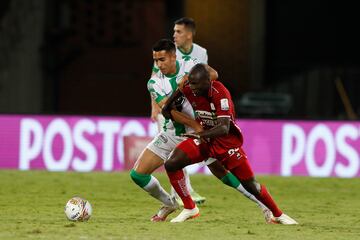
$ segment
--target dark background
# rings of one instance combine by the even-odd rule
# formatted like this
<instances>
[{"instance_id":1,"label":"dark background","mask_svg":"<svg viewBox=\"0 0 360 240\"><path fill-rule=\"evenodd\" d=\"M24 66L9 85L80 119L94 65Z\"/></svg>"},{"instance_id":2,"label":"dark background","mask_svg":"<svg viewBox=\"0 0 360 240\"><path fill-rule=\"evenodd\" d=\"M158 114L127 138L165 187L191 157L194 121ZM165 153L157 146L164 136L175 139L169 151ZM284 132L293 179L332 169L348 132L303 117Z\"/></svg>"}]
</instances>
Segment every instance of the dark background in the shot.
<instances>
[{"instance_id":1,"label":"dark background","mask_svg":"<svg viewBox=\"0 0 360 240\"><path fill-rule=\"evenodd\" d=\"M360 20L357 1L295 0L225 0L183 1L159 0L2 0L0 6L0 113L84 114L148 116L150 112L150 99L146 89L146 82L150 75L152 64L151 45L159 39L172 36L173 21L183 16L189 16L195 19L197 26L195 42L208 49L209 64L219 71L220 78L232 93L240 117L319 119L355 119L360 113L360 71L359 67L360 41L358 32ZM343 104L334 80L341 82L348 101Z\"/></svg>"}]
</instances>

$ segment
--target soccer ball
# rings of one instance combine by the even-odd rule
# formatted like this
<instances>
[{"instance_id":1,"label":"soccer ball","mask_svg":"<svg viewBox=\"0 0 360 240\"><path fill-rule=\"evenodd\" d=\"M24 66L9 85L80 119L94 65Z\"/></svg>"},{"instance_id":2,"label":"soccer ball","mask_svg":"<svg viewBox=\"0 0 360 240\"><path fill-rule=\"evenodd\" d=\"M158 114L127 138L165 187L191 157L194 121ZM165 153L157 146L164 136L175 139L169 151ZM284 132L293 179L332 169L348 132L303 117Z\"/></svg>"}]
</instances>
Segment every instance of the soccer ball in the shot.
<instances>
[{"instance_id":1,"label":"soccer ball","mask_svg":"<svg viewBox=\"0 0 360 240\"><path fill-rule=\"evenodd\" d=\"M67 218L71 221L87 221L90 217L92 213L92 208L90 203L86 200L79 197L73 197L66 203L64 211Z\"/></svg>"}]
</instances>

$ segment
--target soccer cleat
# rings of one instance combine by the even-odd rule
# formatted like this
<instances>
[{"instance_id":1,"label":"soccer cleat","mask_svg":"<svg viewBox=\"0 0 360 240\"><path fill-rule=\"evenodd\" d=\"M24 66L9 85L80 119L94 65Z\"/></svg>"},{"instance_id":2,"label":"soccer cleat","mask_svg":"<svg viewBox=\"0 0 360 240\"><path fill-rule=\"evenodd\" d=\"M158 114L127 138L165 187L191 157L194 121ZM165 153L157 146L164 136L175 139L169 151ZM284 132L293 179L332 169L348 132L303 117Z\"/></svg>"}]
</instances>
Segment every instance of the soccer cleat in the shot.
<instances>
[{"instance_id":1,"label":"soccer cleat","mask_svg":"<svg viewBox=\"0 0 360 240\"><path fill-rule=\"evenodd\" d=\"M173 218L170 222L175 223L183 222L189 219L192 219L198 217L200 215L199 210L196 205L195 208L191 209L183 209L183 210L177 217Z\"/></svg>"},{"instance_id":2,"label":"soccer cleat","mask_svg":"<svg viewBox=\"0 0 360 240\"><path fill-rule=\"evenodd\" d=\"M153 222L161 222L166 220L167 216L174 212L175 211L179 208L179 206L175 200L174 202L174 206L167 206L165 205L161 206L157 214L154 215L150 220Z\"/></svg>"},{"instance_id":3,"label":"soccer cleat","mask_svg":"<svg viewBox=\"0 0 360 240\"><path fill-rule=\"evenodd\" d=\"M196 192L195 191L191 191L190 194L192 198L192 199L195 203L199 205L203 204L206 200L206 199L207 198L203 197Z\"/></svg>"},{"instance_id":4,"label":"soccer cleat","mask_svg":"<svg viewBox=\"0 0 360 240\"><path fill-rule=\"evenodd\" d=\"M299 224L296 221L287 215L283 213L282 215L278 217L274 217L274 223L282 224L287 225L294 225Z\"/></svg>"},{"instance_id":5,"label":"soccer cleat","mask_svg":"<svg viewBox=\"0 0 360 240\"><path fill-rule=\"evenodd\" d=\"M262 210L266 223L269 224L273 224L275 220L275 219L272 213L268 208L266 208L262 209Z\"/></svg>"}]
</instances>

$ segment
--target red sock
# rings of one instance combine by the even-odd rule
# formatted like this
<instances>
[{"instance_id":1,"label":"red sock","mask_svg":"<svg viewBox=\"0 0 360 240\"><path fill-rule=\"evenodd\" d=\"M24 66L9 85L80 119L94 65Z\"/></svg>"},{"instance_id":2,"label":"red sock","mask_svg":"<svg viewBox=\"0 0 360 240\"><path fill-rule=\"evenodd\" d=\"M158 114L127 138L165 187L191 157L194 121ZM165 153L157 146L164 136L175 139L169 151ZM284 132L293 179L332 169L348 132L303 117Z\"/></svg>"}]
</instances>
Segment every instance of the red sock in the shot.
<instances>
[{"instance_id":1,"label":"red sock","mask_svg":"<svg viewBox=\"0 0 360 240\"><path fill-rule=\"evenodd\" d=\"M174 172L167 172L170 182L179 196L182 200L184 204L184 208L188 209L192 209L195 208L195 205L190 195L189 191L186 186L185 177L182 169Z\"/></svg>"},{"instance_id":2,"label":"red sock","mask_svg":"<svg viewBox=\"0 0 360 240\"><path fill-rule=\"evenodd\" d=\"M271 196L264 185L261 185L261 187L260 194L257 196L255 197L270 209L275 217L279 217L282 213L282 212L278 207L275 202L272 198Z\"/></svg>"}]
</instances>

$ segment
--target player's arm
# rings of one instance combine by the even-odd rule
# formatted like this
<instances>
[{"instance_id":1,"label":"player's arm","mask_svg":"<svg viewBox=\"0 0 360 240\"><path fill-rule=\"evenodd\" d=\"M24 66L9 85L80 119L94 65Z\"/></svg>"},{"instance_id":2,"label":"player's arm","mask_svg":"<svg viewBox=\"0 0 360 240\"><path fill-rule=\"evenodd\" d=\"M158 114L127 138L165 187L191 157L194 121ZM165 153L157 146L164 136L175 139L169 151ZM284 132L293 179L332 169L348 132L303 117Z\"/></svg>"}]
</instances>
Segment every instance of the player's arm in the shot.
<instances>
[{"instance_id":1,"label":"player's arm","mask_svg":"<svg viewBox=\"0 0 360 240\"><path fill-rule=\"evenodd\" d=\"M230 127L230 117L229 117L223 116L225 117L218 117L217 121L218 123L217 125L212 128L211 129L196 133L189 133L183 134L183 136L197 139L205 138L203 139L210 138L214 138L226 135L229 133Z\"/></svg>"},{"instance_id":2,"label":"player's arm","mask_svg":"<svg viewBox=\"0 0 360 240\"><path fill-rule=\"evenodd\" d=\"M206 68L209 72L210 76L210 80L214 81L218 79L218 75L217 71L213 69L213 68L208 65L205 65ZM180 90L181 92L183 88L187 83L188 81L188 74L185 74L180 82L179 81L178 87Z\"/></svg>"},{"instance_id":3,"label":"player's arm","mask_svg":"<svg viewBox=\"0 0 360 240\"><path fill-rule=\"evenodd\" d=\"M210 80L216 80L218 79L218 75L217 71L208 65L205 65L205 66L208 71L210 75Z\"/></svg>"},{"instance_id":4,"label":"player's arm","mask_svg":"<svg viewBox=\"0 0 360 240\"><path fill-rule=\"evenodd\" d=\"M215 114L217 117L217 121L216 125L212 128L196 134L184 135L188 137L201 139L202 138L214 138L222 136L229 134L230 128L230 124L232 120L232 109L233 105L230 94L226 88L222 84L218 83L219 87L217 89L217 94L213 95L213 99L212 99L214 106L216 110Z\"/></svg>"},{"instance_id":5,"label":"player's arm","mask_svg":"<svg viewBox=\"0 0 360 240\"><path fill-rule=\"evenodd\" d=\"M208 65L209 64L203 63L205 66L210 75L210 80L216 80L218 79L218 75L217 71ZM187 65L185 69L185 73L187 73L191 71L192 67L201 62L198 61L193 59L192 59L190 60L189 60Z\"/></svg>"},{"instance_id":6,"label":"player's arm","mask_svg":"<svg viewBox=\"0 0 360 240\"><path fill-rule=\"evenodd\" d=\"M158 104L157 104L153 98L151 98L151 117L152 121L155 121L153 122L157 121L158 114L162 113L161 112L161 109Z\"/></svg>"},{"instance_id":7,"label":"player's arm","mask_svg":"<svg viewBox=\"0 0 360 240\"><path fill-rule=\"evenodd\" d=\"M161 109L154 99L150 96L151 98L151 120L154 122L158 121L157 120L158 115L161 113ZM151 74L151 77L155 75L159 70L154 61Z\"/></svg>"},{"instance_id":8,"label":"player's arm","mask_svg":"<svg viewBox=\"0 0 360 240\"><path fill-rule=\"evenodd\" d=\"M162 103L162 113L165 118L171 119L181 124L182 124L186 125L195 130L195 132L201 132L203 129L201 125L195 120L186 114L183 113L177 110L176 109L176 101L183 96L182 92L178 89L167 99L166 99L164 103Z\"/></svg>"},{"instance_id":9,"label":"player's arm","mask_svg":"<svg viewBox=\"0 0 360 240\"><path fill-rule=\"evenodd\" d=\"M183 96L183 95L179 88L172 94L172 95L163 102L162 109L162 113L165 118L172 119L171 110L173 110L176 99L178 99Z\"/></svg>"}]
</instances>

